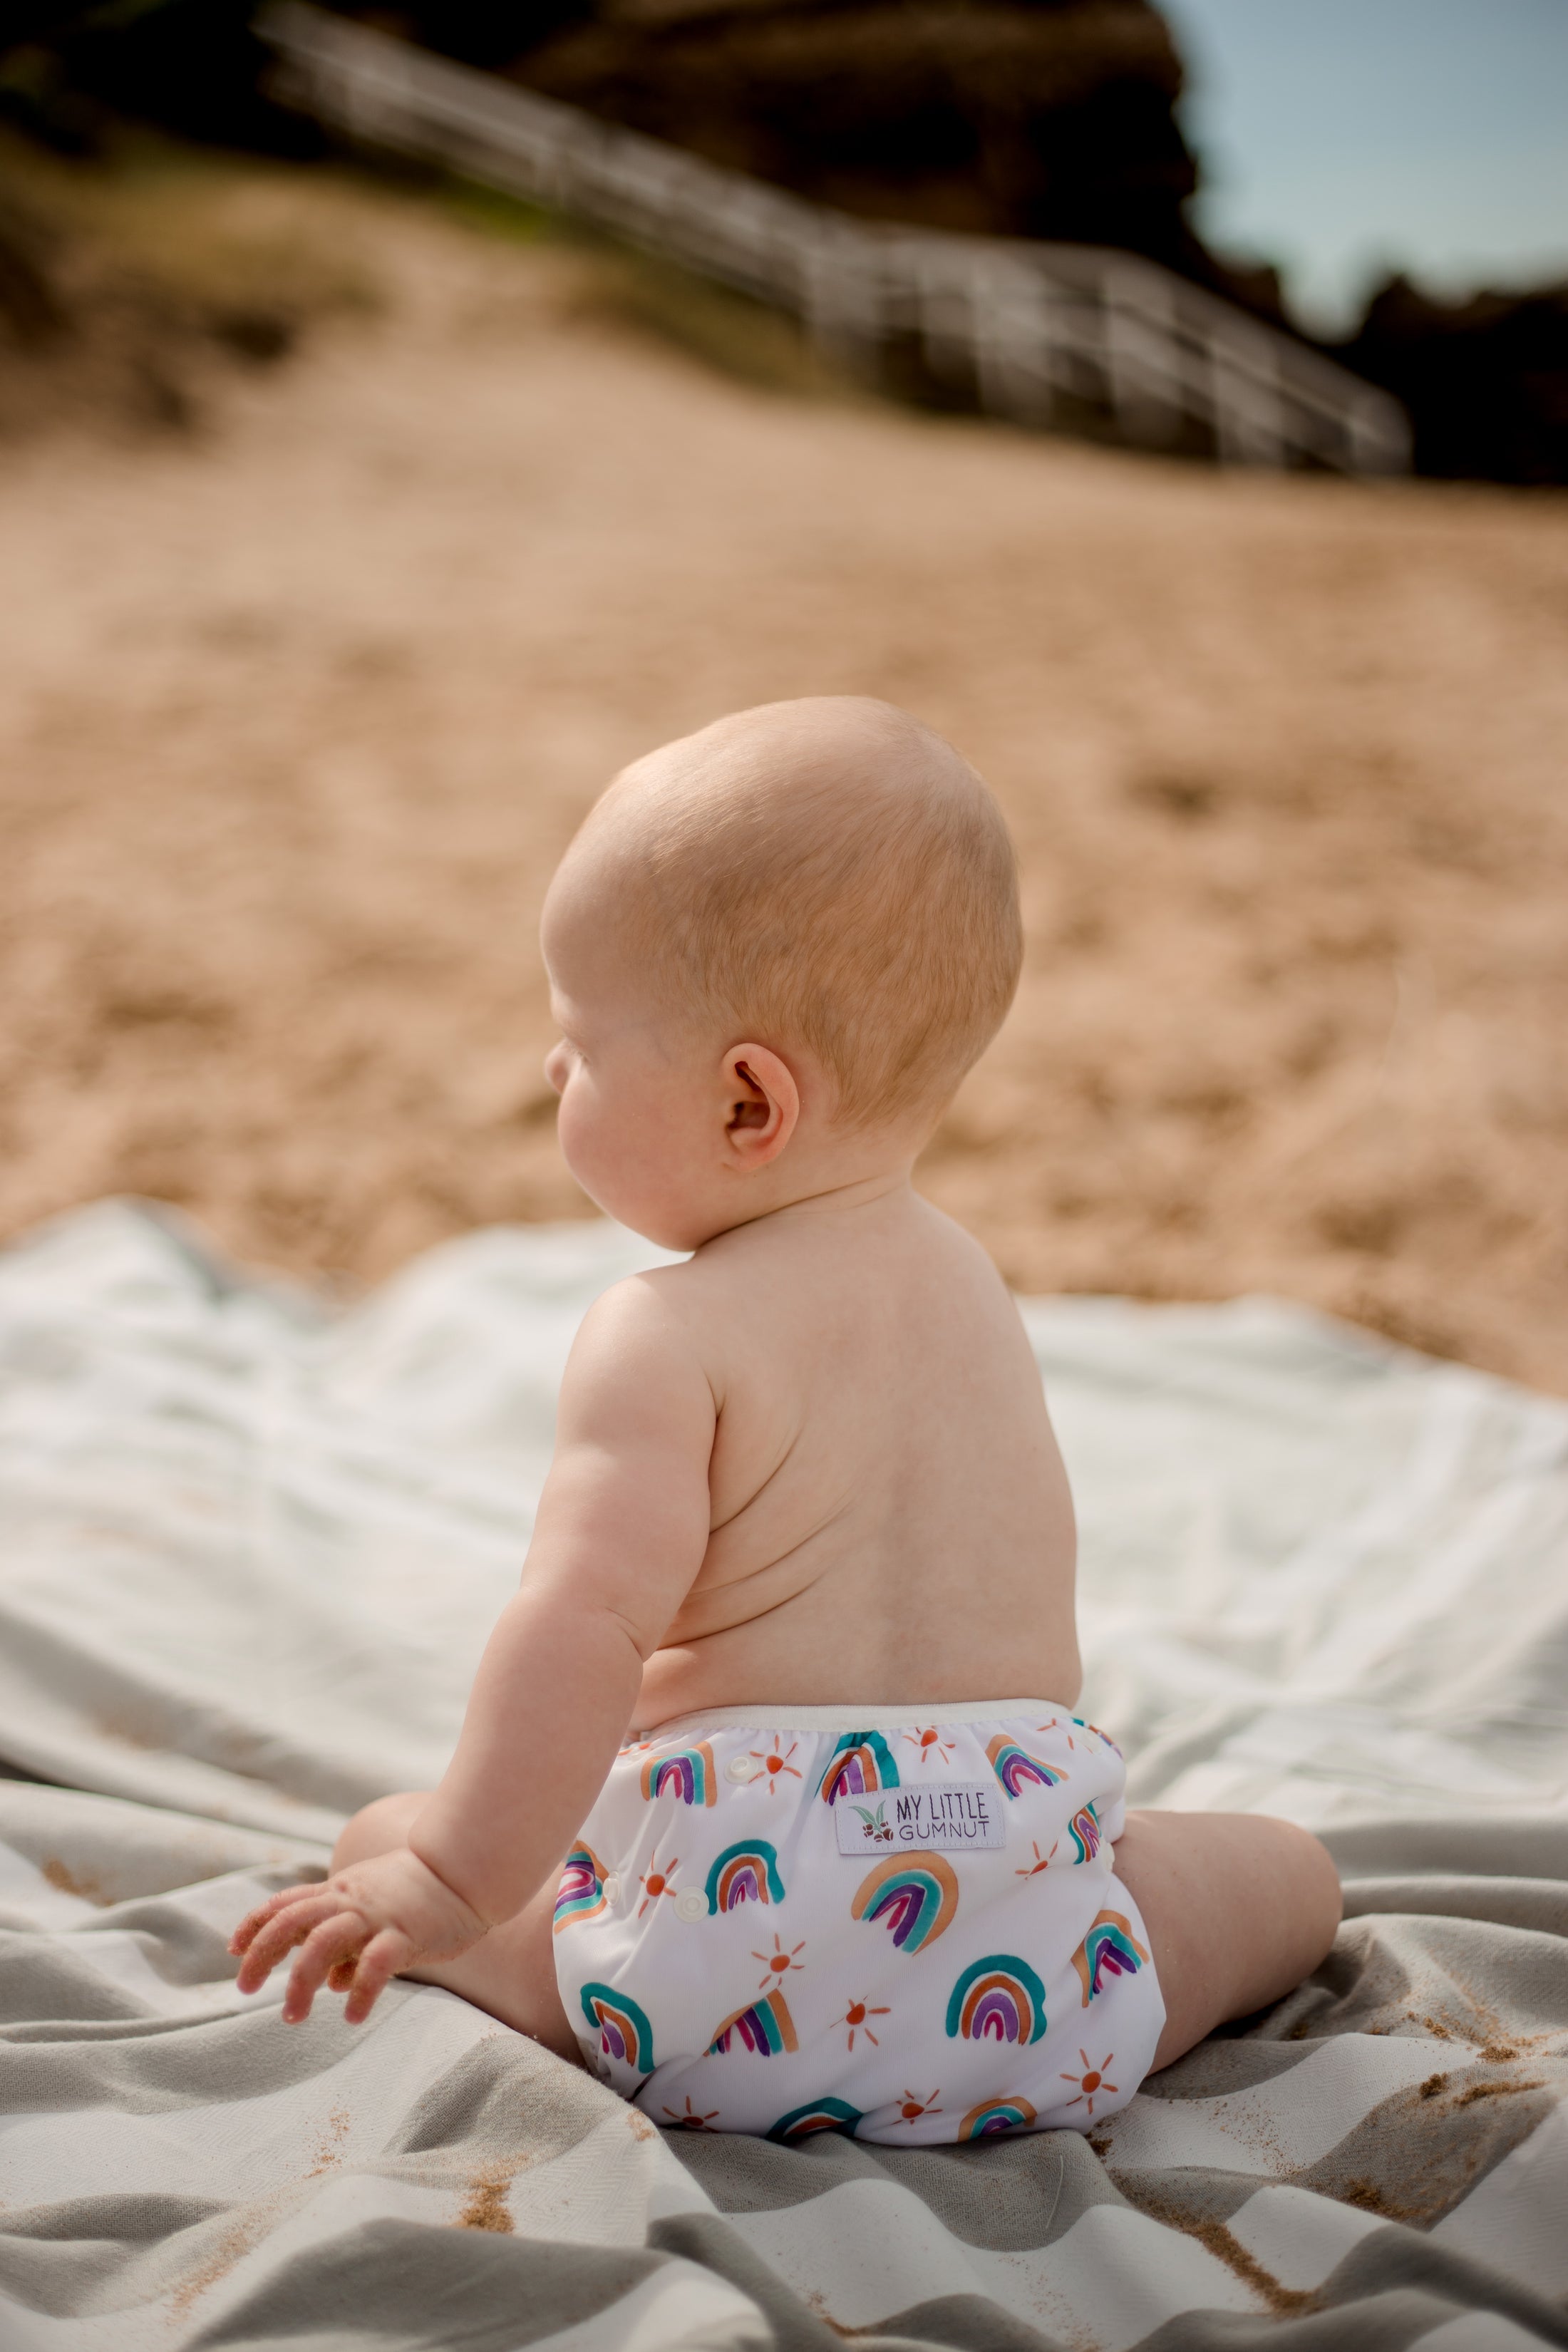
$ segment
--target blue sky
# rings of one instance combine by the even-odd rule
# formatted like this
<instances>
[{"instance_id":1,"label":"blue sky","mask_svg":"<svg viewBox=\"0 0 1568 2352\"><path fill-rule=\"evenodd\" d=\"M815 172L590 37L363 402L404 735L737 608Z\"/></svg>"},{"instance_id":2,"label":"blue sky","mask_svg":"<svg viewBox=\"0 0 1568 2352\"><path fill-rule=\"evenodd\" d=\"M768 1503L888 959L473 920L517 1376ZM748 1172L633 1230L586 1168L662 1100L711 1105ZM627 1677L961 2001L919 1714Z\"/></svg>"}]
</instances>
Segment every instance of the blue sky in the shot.
<instances>
[{"instance_id":1,"label":"blue sky","mask_svg":"<svg viewBox=\"0 0 1568 2352\"><path fill-rule=\"evenodd\" d=\"M1205 186L1194 216L1201 234L1220 247L1279 260L1303 320L1327 331L1351 323L1369 282L1397 267L1439 292L1465 292L1482 283L1522 284L1568 273L1568 0L1161 0L1189 67L1184 121L1205 163Z\"/></svg>"}]
</instances>

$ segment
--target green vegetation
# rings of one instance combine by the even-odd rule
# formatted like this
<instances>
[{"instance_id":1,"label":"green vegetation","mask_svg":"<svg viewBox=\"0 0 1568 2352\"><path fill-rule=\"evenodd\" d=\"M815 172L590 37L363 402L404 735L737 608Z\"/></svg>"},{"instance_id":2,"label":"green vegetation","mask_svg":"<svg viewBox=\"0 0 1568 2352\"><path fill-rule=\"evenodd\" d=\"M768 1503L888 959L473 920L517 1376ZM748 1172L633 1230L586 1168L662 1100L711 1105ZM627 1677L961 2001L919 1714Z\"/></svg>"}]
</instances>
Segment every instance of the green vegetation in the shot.
<instances>
[{"instance_id":1,"label":"green vegetation","mask_svg":"<svg viewBox=\"0 0 1568 2352\"><path fill-rule=\"evenodd\" d=\"M216 362L265 363L282 358L323 317L374 306L375 278L361 261L345 206L341 235L324 234L338 176L191 149L148 131L122 130L91 157L67 158L13 133L0 132L0 428L14 431L47 415L88 411L144 425L187 425L200 414L203 375Z\"/></svg>"},{"instance_id":2,"label":"green vegetation","mask_svg":"<svg viewBox=\"0 0 1568 2352\"><path fill-rule=\"evenodd\" d=\"M852 396L858 389L846 373L823 359L798 320L736 290L722 287L617 238L460 176L445 174L437 181L438 200L448 215L484 233L521 243L550 242L577 250L588 262L581 310L642 331L735 379L770 390L810 396Z\"/></svg>"}]
</instances>

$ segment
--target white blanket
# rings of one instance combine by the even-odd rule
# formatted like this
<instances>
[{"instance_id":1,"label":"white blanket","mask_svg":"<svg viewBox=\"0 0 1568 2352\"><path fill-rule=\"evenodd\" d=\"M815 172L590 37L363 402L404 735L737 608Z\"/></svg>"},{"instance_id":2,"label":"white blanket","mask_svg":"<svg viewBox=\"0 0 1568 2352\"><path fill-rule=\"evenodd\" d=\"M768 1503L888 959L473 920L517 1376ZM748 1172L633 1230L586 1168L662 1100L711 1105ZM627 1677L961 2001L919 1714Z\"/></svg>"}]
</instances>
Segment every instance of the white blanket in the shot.
<instances>
[{"instance_id":1,"label":"white blanket","mask_svg":"<svg viewBox=\"0 0 1568 2352\"><path fill-rule=\"evenodd\" d=\"M401 1988L365 2035L325 2021L295 2036L229 1988L222 1937L258 1887L320 1857L343 1813L390 1787L428 1785L449 1752L477 1652L523 1557L566 1346L591 1297L656 1252L606 1225L492 1231L447 1245L353 1308L235 1275L166 1213L115 1202L67 1218L0 1258L0 1760L56 1788L1 1783L0 2340L5 2346L416 2345L830 2344L843 2329L890 2328L900 2343L1133 2346L1182 2315L1227 2313L1226 2342L1336 2322L1302 2344L1566 2342L1568 2142L1561 2119L1568 1922L1568 1408L1269 1301L1183 1308L1066 1299L1025 1307L1079 1503L1088 1711L1129 1750L1133 1801L1275 1810L1330 1833L1359 1913L1321 1979L1273 2014L1172 2069L1089 2148L1073 2134L918 2160L816 2142L804 2151L659 2137L601 2090L444 1994Z\"/></svg>"}]
</instances>

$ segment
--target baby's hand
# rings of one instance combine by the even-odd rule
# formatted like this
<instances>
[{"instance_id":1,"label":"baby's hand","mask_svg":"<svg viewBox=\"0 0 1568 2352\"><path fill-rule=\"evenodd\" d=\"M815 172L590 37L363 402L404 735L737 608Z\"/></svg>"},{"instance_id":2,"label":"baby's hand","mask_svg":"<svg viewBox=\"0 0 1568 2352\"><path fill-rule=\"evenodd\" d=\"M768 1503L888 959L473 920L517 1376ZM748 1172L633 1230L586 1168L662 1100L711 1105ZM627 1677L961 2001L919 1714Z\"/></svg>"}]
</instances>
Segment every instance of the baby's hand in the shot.
<instances>
[{"instance_id":1,"label":"baby's hand","mask_svg":"<svg viewBox=\"0 0 1568 2352\"><path fill-rule=\"evenodd\" d=\"M302 1946L291 1971L281 2011L285 2022L302 2022L323 1983L348 1995L345 2021L362 2022L390 1978L421 1962L453 1958L479 1940L489 1925L410 1850L405 1846L350 1865L324 1882L285 1889L251 1912L234 1933L228 1950L243 1958L237 1982L241 1992L255 1992L295 1945Z\"/></svg>"}]
</instances>

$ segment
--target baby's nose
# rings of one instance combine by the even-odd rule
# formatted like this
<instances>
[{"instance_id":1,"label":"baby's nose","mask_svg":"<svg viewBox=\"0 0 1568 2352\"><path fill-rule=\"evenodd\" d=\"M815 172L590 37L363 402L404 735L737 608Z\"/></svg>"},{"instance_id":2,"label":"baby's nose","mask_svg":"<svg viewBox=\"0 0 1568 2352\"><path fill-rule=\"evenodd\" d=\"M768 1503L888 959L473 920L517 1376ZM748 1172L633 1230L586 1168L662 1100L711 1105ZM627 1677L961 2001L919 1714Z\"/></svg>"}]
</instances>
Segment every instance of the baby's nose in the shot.
<instances>
[{"instance_id":1,"label":"baby's nose","mask_svg":"<svg viewBox=\"0 0 1568 2352\"><path fill-rule=\"evenodd\" d=\"M552 1047L543 1062L543 1073L552 1088L558 1094L563 1090L566 1074L566 1055L564 1043L561 1042Z\"/></svg>"}]
</instances>

